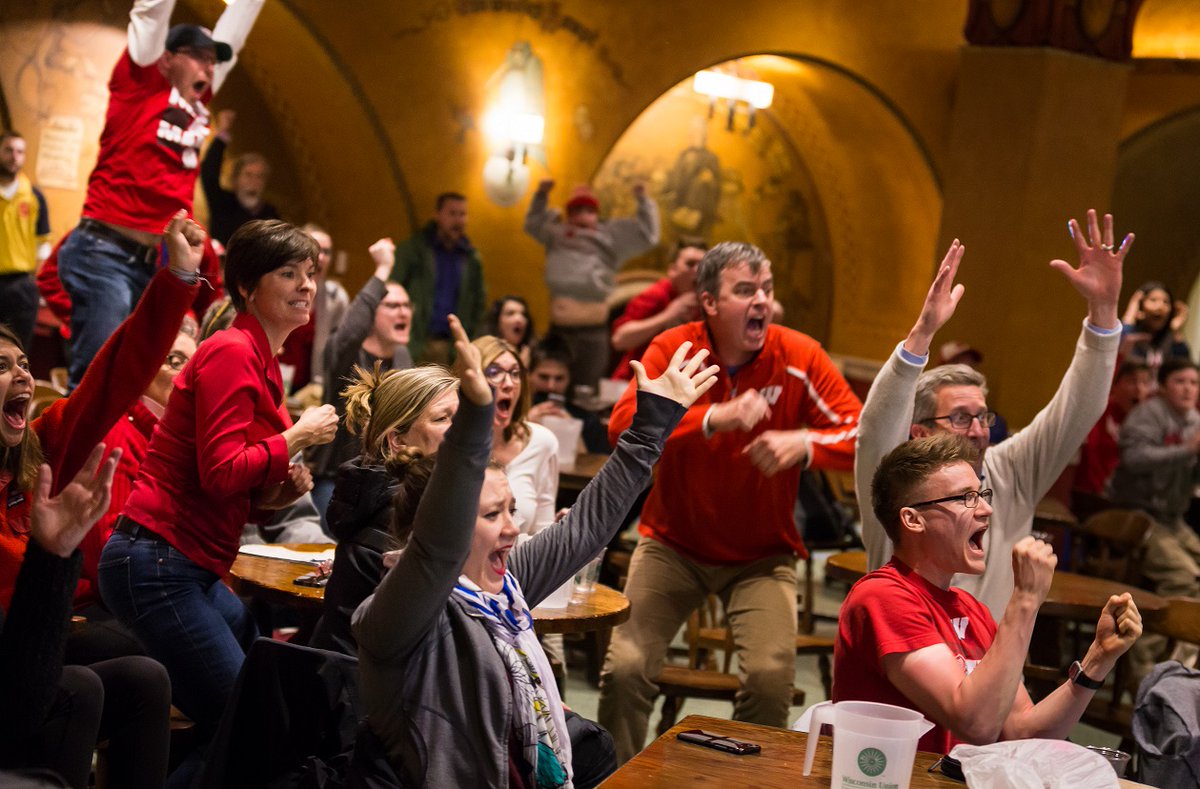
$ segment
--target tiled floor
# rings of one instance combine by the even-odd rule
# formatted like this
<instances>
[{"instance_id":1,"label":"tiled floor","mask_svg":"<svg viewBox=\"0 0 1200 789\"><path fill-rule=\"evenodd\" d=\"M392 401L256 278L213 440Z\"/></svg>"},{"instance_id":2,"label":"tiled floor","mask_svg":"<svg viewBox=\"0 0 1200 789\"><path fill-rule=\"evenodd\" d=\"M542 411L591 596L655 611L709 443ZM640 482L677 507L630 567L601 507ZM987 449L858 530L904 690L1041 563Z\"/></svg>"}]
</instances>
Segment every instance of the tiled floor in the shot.
<instances>
[{"instance_id":1,"label":"tiled floor","mask_svg":"<svg viewBox=\"0 0 1200 789\"><path fill-rule=\"evenodd\" d=\"M566 684L565 701L570 707L585 717L595 720L599 695L598 690L587 683L582 670L576 669L571 672ZM837 584L826 586L823 581L824 560L828 554L817 554L814 558L816 596L814 609L816 613L836 617L846 590L845 585ZM807 703L812 704L824 699L815 657L798 657L796 663L796 686L805 690ZM690 699L684 703L680 717L689 714L700 714L724 718L732 717L732 709L729 703ZM1082 744L1118 747L1119 737L1080 723L1072 733L1071 740ZM835 635L836 626L833 622L818 621L816 629L819 634ZM652 734L658 724L660 703L656 703L649 730ZM790 725L804 710L795 707L788 719Z\"/></svg>"}]
</instances>

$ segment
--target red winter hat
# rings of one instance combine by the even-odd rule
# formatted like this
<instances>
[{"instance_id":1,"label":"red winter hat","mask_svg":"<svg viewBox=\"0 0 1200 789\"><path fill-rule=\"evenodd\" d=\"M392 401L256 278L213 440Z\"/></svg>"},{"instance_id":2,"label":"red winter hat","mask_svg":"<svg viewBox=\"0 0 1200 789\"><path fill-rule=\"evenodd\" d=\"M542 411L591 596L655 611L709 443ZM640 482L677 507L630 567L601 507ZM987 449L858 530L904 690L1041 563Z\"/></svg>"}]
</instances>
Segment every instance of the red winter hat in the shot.
<instances>
[{"instance_id":1,"label":"red winter hat","mask_svg":"<svg viewBox=\"0 0 1200 789\"><path fill-rule=\"evenodd\" d=\"M566 209L568 214L579 208L587 207L599 213L599 202L589 185L583 184L574 188L571 195L566 204Z\"/></svg>"}]
</instances>

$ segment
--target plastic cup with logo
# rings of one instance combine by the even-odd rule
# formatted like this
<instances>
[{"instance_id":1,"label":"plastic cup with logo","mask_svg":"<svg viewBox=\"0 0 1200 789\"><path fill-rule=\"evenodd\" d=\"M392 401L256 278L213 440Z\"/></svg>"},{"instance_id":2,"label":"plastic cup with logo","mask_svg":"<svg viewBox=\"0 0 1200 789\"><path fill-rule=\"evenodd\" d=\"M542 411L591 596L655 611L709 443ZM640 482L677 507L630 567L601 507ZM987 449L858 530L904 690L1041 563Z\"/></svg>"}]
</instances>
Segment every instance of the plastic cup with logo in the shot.
<instances>
[{"instance_id":1,"label":"plastic cup with logo","mask_svg":"<svg viewBox=\"0 0 1200 789\"><path fill-rule=\"evenodd\" d=\"M810 708L804 776L811 774L818 738L823 724L831 724L834 730L831 789L909 789L918 740L934 726L917 711L886 704L858 701L835 702L823 702Z\"/></svg>"},{"instance_id":2,"label":"plastic cup with logo","mask_svg":"<svg viewBox=\"0 0 1200 789\"><path fill-rule=\"evenodd\" d=\"M577 454L578 445L581 437L583 424L581 420L548 415L541 418L541 425L552 431L558 440L558 458L560 465L570 467L574 465Z\"/></svg>"},{"instance_id":3,"label":"plastic cup with logo","mask_svg":"<svg viewBox=\"0 0 1200 789\"><path fill-rule=\"evenodd\" d=\"M575 597L585 597L592 594L595 590L604 556L606 550L602 550L598 555L577 571L574 577L574 587L573 591Z\"/></svg>"}]
</instances>

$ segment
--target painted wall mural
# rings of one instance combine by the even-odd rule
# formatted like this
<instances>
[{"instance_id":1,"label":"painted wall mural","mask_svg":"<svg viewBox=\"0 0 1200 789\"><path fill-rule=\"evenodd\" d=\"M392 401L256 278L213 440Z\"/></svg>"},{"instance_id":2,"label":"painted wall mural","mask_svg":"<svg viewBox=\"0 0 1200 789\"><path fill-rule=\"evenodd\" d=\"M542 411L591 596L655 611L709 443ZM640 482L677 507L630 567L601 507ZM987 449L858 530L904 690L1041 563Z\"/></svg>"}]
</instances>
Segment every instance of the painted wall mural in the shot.
<instances>
[{"instance_id":1,"label":"painted wall mural","mask_svg":"<svg viewBox=\"0 0 1200 789\"><path fill-rule=\"evenodd\" d=\"M616 144L593 181L605 215L622 216L635 212L631 188L644 182L661 207L663 239L658 249L625 264L628 269L664 267L675 242L682 236L700 236L710 244L725 240L747 241L763 248L772 262L777 297L785 307L784 323L825 341L828 335L832 292L830 254L821 208L802 156L787 133L768 111L761 111L753 129L741 117L730 132L723 112L709 117L709 101L693 91L689 79L664 94L641 115Z\"/></svg>"}]
</instances>

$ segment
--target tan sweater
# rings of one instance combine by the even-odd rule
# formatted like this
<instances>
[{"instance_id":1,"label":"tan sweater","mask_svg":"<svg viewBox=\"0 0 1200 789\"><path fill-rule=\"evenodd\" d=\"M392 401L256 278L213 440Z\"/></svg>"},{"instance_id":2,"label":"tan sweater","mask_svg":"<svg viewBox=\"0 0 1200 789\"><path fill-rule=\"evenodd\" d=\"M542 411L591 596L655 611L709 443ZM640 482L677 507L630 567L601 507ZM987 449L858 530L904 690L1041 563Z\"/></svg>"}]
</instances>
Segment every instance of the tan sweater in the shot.
<instances>
[{"instance_id":1,"label":"tan sweater","mask_svg":"<svg viewBox=\"0 0 1200 789\"><path fill-rule=\"evenodd\" d=\"M987 568L981 576L956 575L953 584L965 590L987 605L998 622L1002 616L1013 591L1011 551L1016 542L1030 533L1035 507L1054 483L1105 409L1121 333L1105 336L1085 327L1077 343L1074 358L1051 402L1039 412L1030 425L985 453L983 486L994 490L993 513L984 541ZM871 477L885 454L909 438L917 381L924 368L902 359L898 346L873 383L860 417L855 466L855 480L862 512L863 540L867 549L869 570L885 565L892 555L892 544L872 512Z\"/></svg>"}]
</instances>

